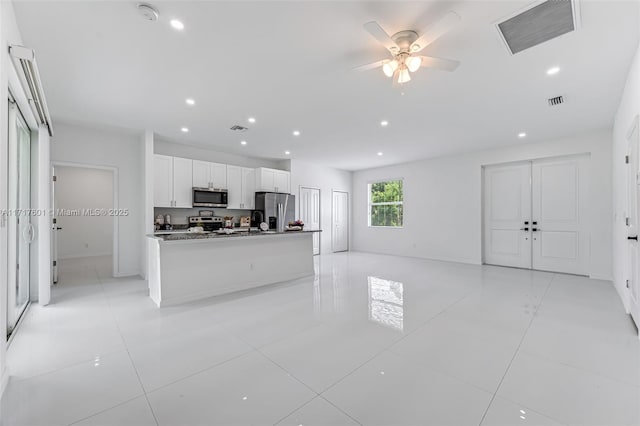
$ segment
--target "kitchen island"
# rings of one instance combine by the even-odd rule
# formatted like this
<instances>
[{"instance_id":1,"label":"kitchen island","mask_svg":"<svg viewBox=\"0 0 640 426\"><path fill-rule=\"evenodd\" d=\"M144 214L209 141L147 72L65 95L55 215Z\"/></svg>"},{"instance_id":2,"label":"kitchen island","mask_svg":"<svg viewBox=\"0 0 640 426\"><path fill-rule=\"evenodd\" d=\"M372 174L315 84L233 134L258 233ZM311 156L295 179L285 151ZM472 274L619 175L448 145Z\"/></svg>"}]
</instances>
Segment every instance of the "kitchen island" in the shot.
<instances>
[{"instance_id":1,"label":"kitchen island","mask_svg":"<svg viewBox=\"0 0 640 426\"><path fill-rule=\"evenodd\" d=\"M148 235L149 271L149 287L151 299L160 307L168 306L309 276L314 273L313 252L313 233L318 231L294 231L270 232L238 232L230 234L209 233L205 234L194 233L160 234Z\"/></svg>"}]
</instances>

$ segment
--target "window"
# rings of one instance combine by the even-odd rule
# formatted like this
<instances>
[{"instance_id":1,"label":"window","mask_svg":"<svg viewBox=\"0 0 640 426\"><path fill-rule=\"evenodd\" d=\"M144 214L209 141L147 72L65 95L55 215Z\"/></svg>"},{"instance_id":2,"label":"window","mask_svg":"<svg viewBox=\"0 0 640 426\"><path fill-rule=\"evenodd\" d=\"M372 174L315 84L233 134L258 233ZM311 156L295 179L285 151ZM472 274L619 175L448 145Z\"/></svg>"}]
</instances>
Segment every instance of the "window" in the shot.
<instances>
[{"instance_id":1,"label":"window","mask_svg":"<svg viewBox=\"0 0 640 426\"><path fill-rule=\"evenodd\" d=\"M376 227L403 227L403 181L400 179L388 181L369 183L369 226Z\"/></svg>"}]
</instances>

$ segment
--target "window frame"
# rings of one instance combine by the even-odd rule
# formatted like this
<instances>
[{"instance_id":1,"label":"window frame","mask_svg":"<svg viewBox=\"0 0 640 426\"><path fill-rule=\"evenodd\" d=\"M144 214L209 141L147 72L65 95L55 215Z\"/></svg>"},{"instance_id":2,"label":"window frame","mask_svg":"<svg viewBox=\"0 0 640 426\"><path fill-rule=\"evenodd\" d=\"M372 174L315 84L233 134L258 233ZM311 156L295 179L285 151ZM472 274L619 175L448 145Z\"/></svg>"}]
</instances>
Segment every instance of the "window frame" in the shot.
<instances>
[{"instance_id":1,"label":"window frame","mask_svg":"<svg viewBox=\"0 0 640 426\"><path fill-rule=\"evenodd\" d=\"M404 202L405 193L404 178L385 178L381 179L371 180L367 182L367 224L369 228L394 229L400 229L404 228L405 223L404 216ZM372 225L371 220L371 207L374 205L400 205L403 207L402 220L402 225L398 226L376 225ZM402 185L402 201L394 202L372 203L371 188L373 184L391 182L393 181L400 181Z\"/></svg>"}]
</instances>

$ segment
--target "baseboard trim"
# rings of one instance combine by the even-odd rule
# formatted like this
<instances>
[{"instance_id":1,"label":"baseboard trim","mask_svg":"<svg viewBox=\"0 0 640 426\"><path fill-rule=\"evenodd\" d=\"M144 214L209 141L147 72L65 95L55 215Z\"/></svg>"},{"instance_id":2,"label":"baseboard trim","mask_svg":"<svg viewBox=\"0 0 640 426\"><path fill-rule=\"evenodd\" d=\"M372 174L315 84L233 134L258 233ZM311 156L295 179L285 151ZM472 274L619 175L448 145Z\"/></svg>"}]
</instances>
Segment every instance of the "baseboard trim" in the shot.
<instances>
[{"instance_id":1,"label":"baseboard trim","mask_svg":"<svg viewBox=\"0 0 640 426\"><path fill-rule=\"evenodd\" d=\"M137 270L136 271L132 271L118 272L113 275L116 278L134 277L138 276L137 277L143 278L142 277L141 271Z\"/></svg>"},{"instance_id":2,"label":"baseboard trim","mask_svg":"<svg viewBox=\"0 0 640 426\"><path fill-rule=\"evenodd\" d=\"M613 277L605 275L594 274L590 274L589 277L591 279L601 280L605 281L609 281L613 282Z\"/></svg>"}]
</instances>

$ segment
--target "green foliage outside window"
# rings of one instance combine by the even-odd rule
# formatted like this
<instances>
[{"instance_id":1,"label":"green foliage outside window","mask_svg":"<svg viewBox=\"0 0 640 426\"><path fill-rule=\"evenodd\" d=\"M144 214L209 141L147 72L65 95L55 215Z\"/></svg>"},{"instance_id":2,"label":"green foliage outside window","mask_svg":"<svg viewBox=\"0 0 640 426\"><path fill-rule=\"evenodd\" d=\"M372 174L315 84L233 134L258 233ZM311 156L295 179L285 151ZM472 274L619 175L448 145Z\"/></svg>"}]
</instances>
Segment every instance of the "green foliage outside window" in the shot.
<instances>
[{"instance_id":1,"label":"green foliage outside window","mask_svg":"<svg viewBox=\"0 0 640 426\"><path fill-rule=\"evenodd\" d=\"M372 183L369 185L370 209L369 226L396 227L401 227L403 224L403 180L393 180L389 181Z\"/></svg>"}]
</instances>

